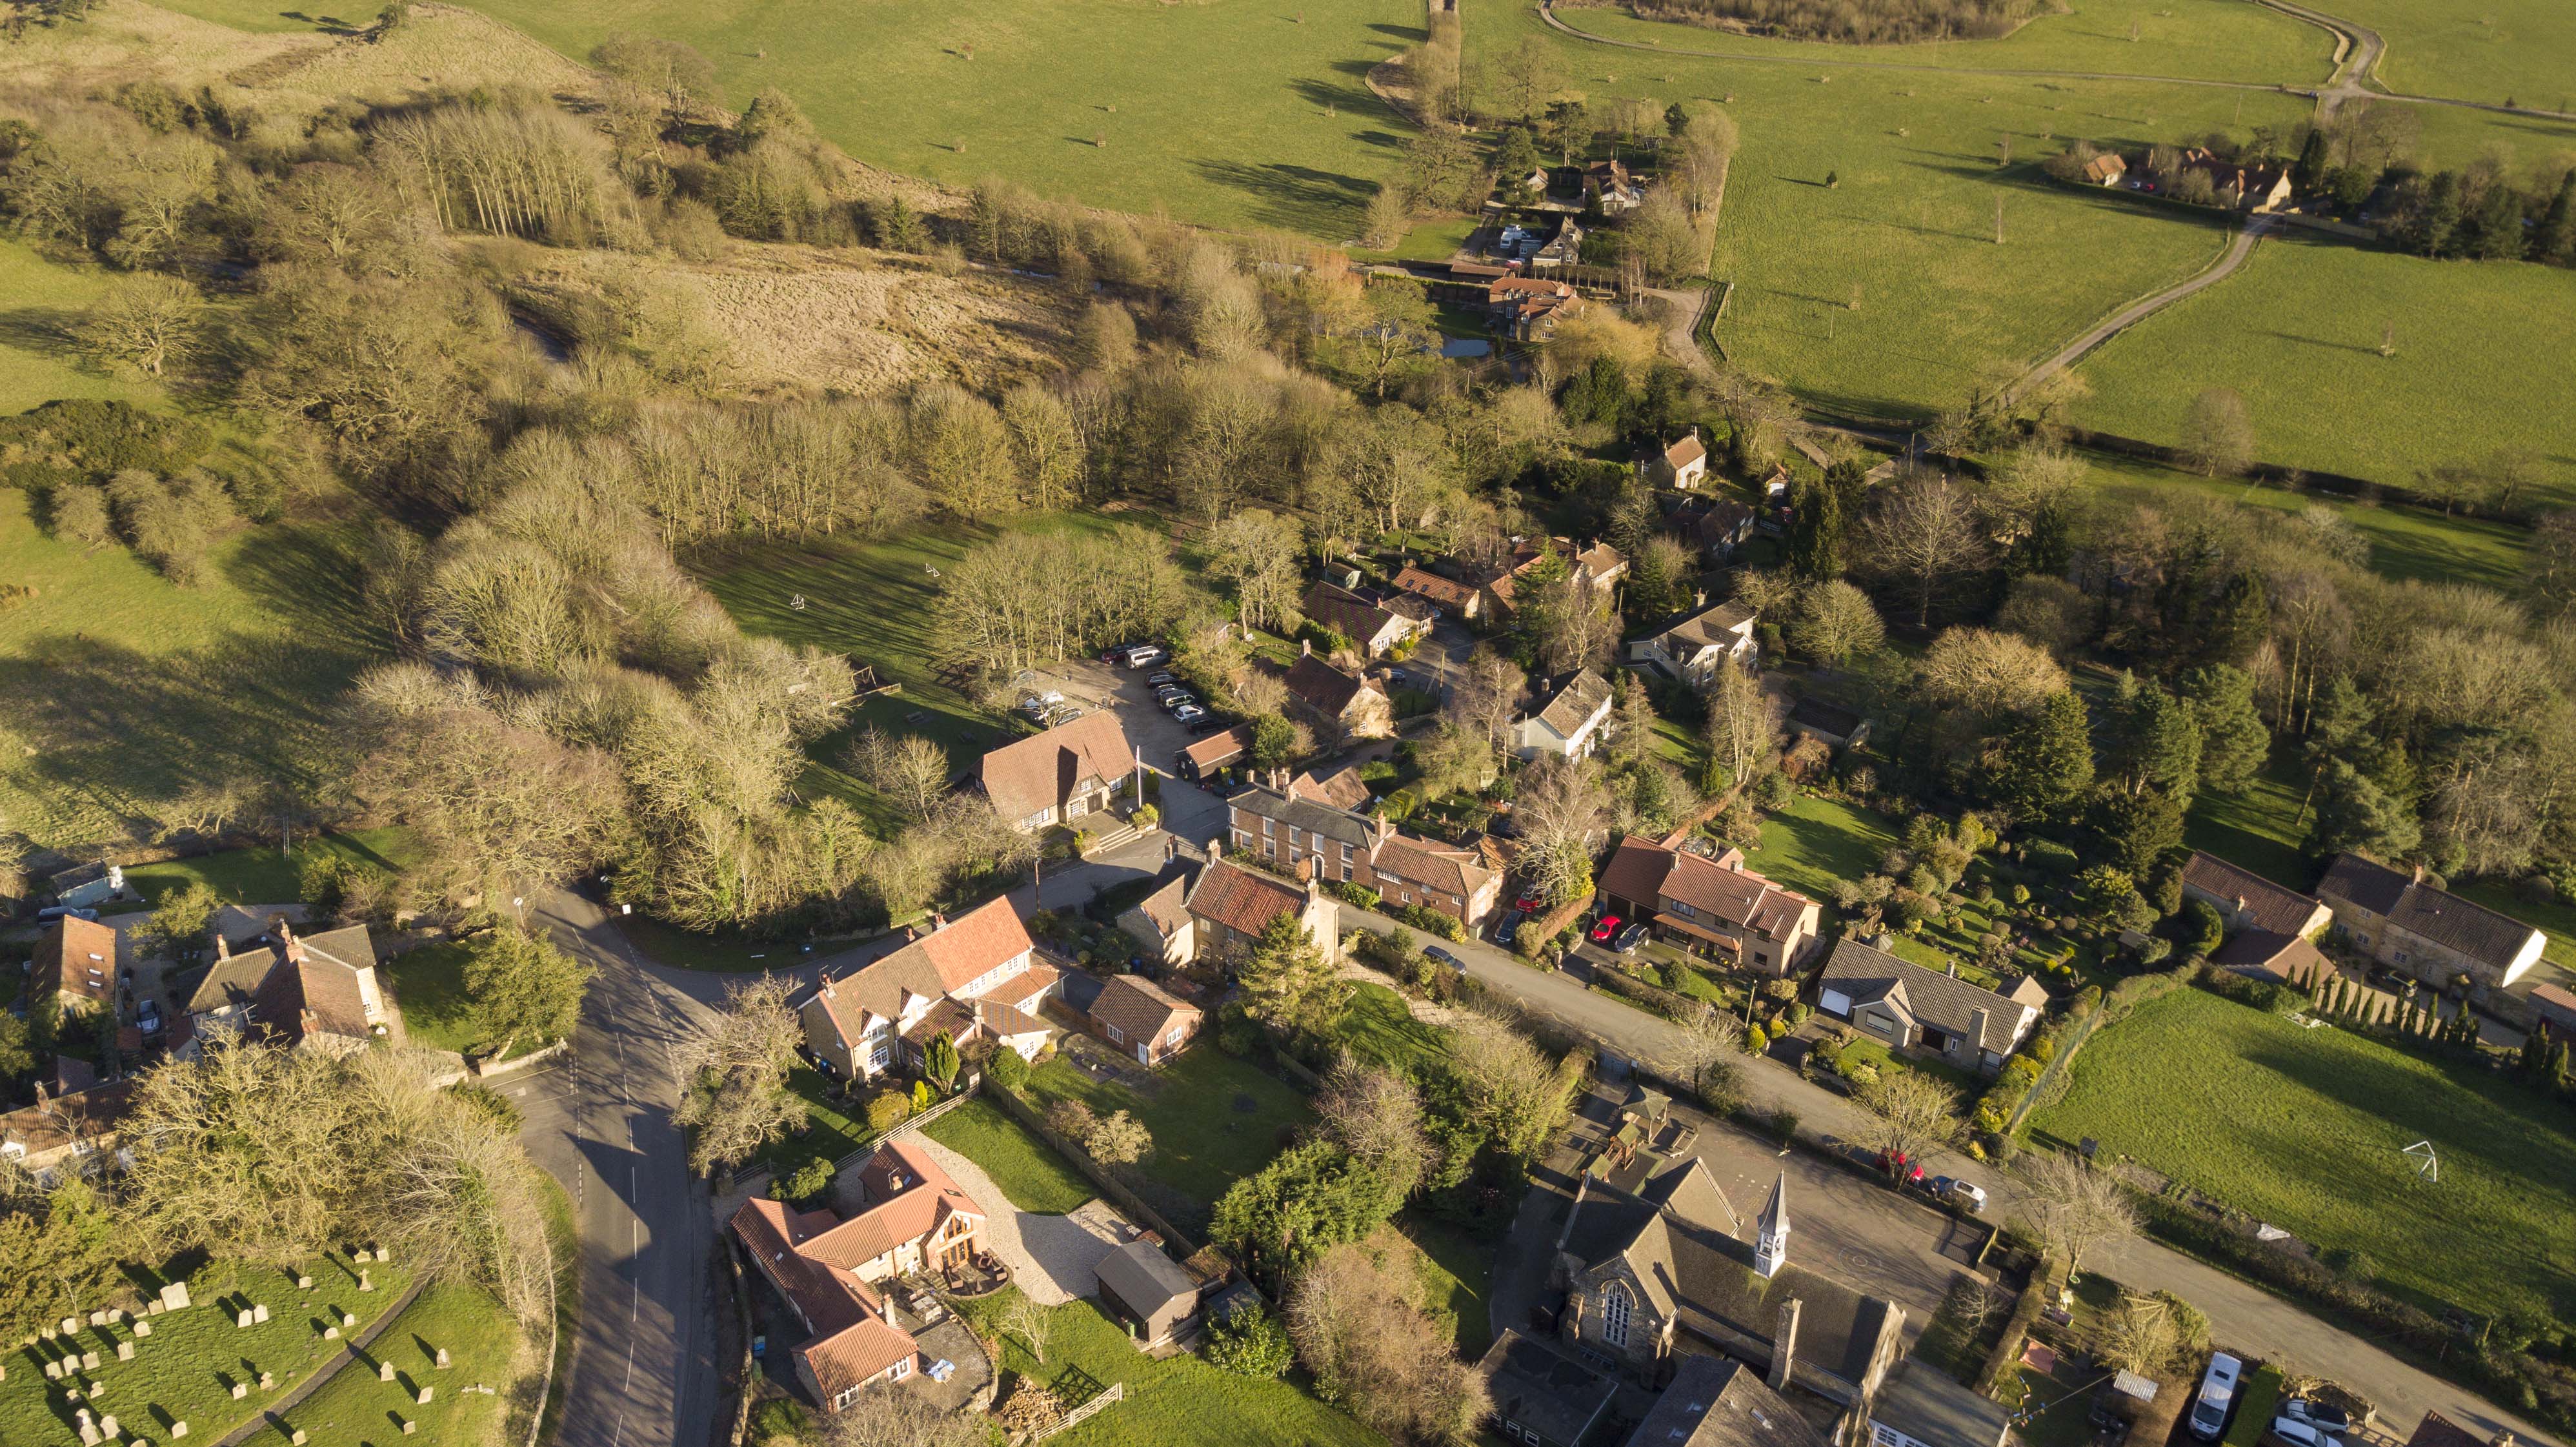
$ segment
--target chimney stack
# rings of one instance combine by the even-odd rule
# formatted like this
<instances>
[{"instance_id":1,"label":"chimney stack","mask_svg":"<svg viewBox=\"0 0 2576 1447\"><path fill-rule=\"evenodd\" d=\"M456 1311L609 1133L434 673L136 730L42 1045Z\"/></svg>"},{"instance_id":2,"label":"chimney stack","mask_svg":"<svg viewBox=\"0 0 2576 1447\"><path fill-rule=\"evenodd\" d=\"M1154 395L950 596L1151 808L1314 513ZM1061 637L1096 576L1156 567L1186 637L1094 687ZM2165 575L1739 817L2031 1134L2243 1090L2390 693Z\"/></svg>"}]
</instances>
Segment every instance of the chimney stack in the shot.
<instances>
[{"instance_id":1,"label":"chimney stack","mask_svg":"<svg viewBox=\"0 0 2576 1447\"><path fill-rule=\"evenodd\" d=\"M1301 656L1311 656L1312 652L1311 639L1300 639L1300 646Z\"/></svg>"},{"instance_id":2,"label":"chimney stack","mask_svg":"<svg viewBox=\"0 0 2576 1447\"><path fill-rule=\"evenodd\" d=\"M1983 1049L1983 1041L1989 1024L1990 1010L1981 1006L1972 1013L1970 1025L1970 1057L1973 1061Z\"/></svg>"},{"instance_id":3,"label":"chimney stack","mask_svg":"<svg viewBox=\"0 0 2576 1447\"><path fill-rule=\"evenodd\" d=\"M1786 1390L1794 1365L1795 1345L1801 1312L1801 1302L1792 1297L1778 1309L1772 1358L1767 1383L1774 1392Z\"/></svg>"}]
</instances>

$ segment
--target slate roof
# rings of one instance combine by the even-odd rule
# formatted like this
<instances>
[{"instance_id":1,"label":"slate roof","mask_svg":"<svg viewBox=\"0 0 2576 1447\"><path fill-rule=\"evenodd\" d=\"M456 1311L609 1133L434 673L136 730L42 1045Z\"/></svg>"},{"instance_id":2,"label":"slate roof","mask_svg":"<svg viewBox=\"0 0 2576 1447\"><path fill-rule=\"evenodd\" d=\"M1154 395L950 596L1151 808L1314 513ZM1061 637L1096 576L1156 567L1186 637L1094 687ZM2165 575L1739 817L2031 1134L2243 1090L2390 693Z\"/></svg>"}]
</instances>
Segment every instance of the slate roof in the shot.
<instances>
[{"instance_id":1,"label":"slate roof","mask_svg":"<svg viewBox=\"0 0 2576 1447\"><path fill-rule=\"evenodd\" d=\"M1910 1361L1899 1365L1885 1380L1871 1410L1872 1421L1882 1422L1927 1447L2000 1447L2010 1426L2009 1410L1929 1366Z\"/></svg>"},{"instance_id":2,"label":"slate roof","mask_svg":"<svg viewBox=\"0 0 2576 1447\"><path fill-rule=\"evenodd\" d=\"M34 982L39 994L60 994L88 1004L111 1004L114 998L117 966L117 933L111 925L64 915L48 926L41 937L35 955Z\"/></svg>"},{"instance_id":3,"label":"slate roof","mask_svg":"<svg viewBox=\"0 0 2576 1447\"><path fill-rule=\"evenodd\" d=\"M1004 819L1014 824L1050 807L1060 807L1072 793L1072 786L1088 776L1116 782L1133 767L1134 752L1115 711L1102 710L988 752L979 763L978 776L984 790Z\"/></svg>"},{"instance_id":4,"label":"slate roof","mask_svg":"<svg viewBox=\"0 0 2576 1447\"><path fill-rule=\"evenodd\" d=\"M1514 1329L1506 1328L1479 1362L1476 1370L1485 1379L1496 1415L1535 1431L1551 1443L1577 1443L1604 1411L1617 1390L1617 1381Z\"/></svg>"},{"instance_id":5,"label":"slate roof","mask_svg":"<svg viewBox=\"0 0 2576 1447\"><path fill-rule=\"evenodd\" d=\"M1341 718L1362 691L1374 691L1374 686L1360 678L1336 668L1322 658L1304 653L1287 672L1283 681L1291 694L1328 717Z\"/></svg>"},{"instance_id":6,"label":"slate roof","mask_svg":"<svg viewBox=\"0 0 2576 1447\"><path fill-rule=\"evenodd\" d=\"M1365 849L1374 843L1377 831L1373 823L1365 816L1311 798L1291 795L1259 785L1247 785L1225 798L1228 805L1253 815L1273 819L1283 828L1292 826L1313 835Z\"/></svg>"},{"instance_id":7,"label":"slate roof","mask_svg":"<svg viewBox=\"0 0 2576 1447\"><path fill-rule=\"evenodd\" d=\"M1681 1354L1675 1376L1627 1442L1628 1447L1825 1447L1825 1441L1799 1413L1769 1388L1758 1371L1738 1361L1696 1353Z\"/></svg>"},{"instance_id":8,"label":"slate roof","mask_svg":"<svg viewBox=\"0 0 2576 1447\"><path fill-rule=\"evenodd\" d=\"M1713 646L1726 649L1734 647L1741 629L1755 619L1756 613L1750 608L1732 600L1709 607L1660 630L1659 637L1694 648Z\"/></svg>"},{"instance_id":9,"label":"slate roof","mask_svg":"<svg viewBox=\"0 0 2576 1447\"><path fill-rule=\"evenodd\" d=\"M1862 715L1814 697L1805 697L1800 699L1788 714L1787 721L1792 725L1803 726L1837 738L1848 739L1862 723Z\"/></svg>"},{"instance_id":10,"label":"slate roof","mask_svg":"<svg viewBox=\"0 0 2576 1447\"><path fill-rule=\"evenodd\" d=\"M1259 935L1279 914L1302 915L1308 896L1296 886L1265 873L1240 866L1220 857L1211 860L1188 897L1188 908L1194 917L1223 924L1245 935Z\"/></svg>"},{"instance_id":11,"label":"slate roof","mask_svg":"<svg viewBox=\"0 0 2576 1447\"><path fill-rule=\"evenodd\" d=\"M1310 618L1367 646L1389 626L1406 620L1374 602L1335 584L1320 581L1310 585L1301 602L1302 611Z\"/></svg>"},{"instance_id":12,"label":"slate roof","mask_svg":"<svg viewBox=\"0 0 2576 1447\"><path fill-rule=\"evenodd\" d=\"M377 964L370 933L363 924L300 937L281 921L271 921L269 934L241 942L218 941L218 956L191 995L187 1008L191 1015L244 1006L251 1021L293 1042L314 1033L365 1040L372 1035L361 977Z\"/></svg>"},{"instance_id":13,"label":"slate roof","mask_svg":"<svg viewBox=\"0 0 2576 1447\"><path fill-rule=\"evenodd\" d=\"M1567 676L1555 684L1542 703L1529 714L1564 738L1571 738L1609 706L1612 695L1611 685L1600 674L1587 667Z\"/></svg>"},{"instance_id":14,"label":"slate roof","mask_svg":"<svg viewBox=\"0 0 2576 1447\"><path fill-rule=\"evenodd\" d=\"M1176 1018L1200 1016L1199 1008L1180 1000L1149 981L1134 975L1118 975L1108 980L1090 1008L1090 1015L1104 1025L1115 1027L1128 1042L1157 1040ZM1130 1297L1129 1304L1140 1307L1144 1304Z\"/></svg>"},{"instance_id":15,"label":"slate roof","mask_svg":"<svg viewBox=\"0 0 2576 1447\"><path fill-rule=\"evenodd\" d=\"M1965 1033L1979 1007L1988 1010L1982 1048L2000 1055L2012 1049L2014 1027L2019 1023L2025 1001L1979 987L1965 980L1926 968L1847 937L1838 941L1818 981L1821 988L1839 987L1850 996L1854 1007L1894 997L1913 1018L1953 1033ZM2031 980L2016 980L2014 994L2046 996Z\"/></svg>"},{"instance_id":16,"label":"slate roof","mask_svg":"<svg viewBox=\"0 0 2576 1447\"><path fill-rule=\"evenodd\" d=\"M1188 1272L1152 1244L1140 1240L1123 1246L1102 1259L1095 1270L1100 1283L1130 1309L1151 1317L1176 1300L1196 1297L1198 1285Z\"/></svg>"},{"instance_id":17,"label":"slate roof","mask_svg":"<svg viewBox=\"0 0 2576 1447\"><path fill-rule=\"evenodd\" d=\"M2299 933L2315 915L2322 902L2202 851L2194 850L2183 869L2183 885L2226 901L2244 900L2245 928L2286 935Z\"/></svg>"},{"instance_id":18,"label":"slate roof","mask_svg":"<svg viewBox=\"0 0 2576 1447\"><path fill-rule=\"evenodd\" d=\"M1356 812L1365 808L1372 794L1357 767L1353 765L1320 779L1310 772L1300 773L1289 784L1287 792L1291 797L1310 799L1340 810Z\"/></svg>"},{"instance_id":19,"label":"slate roof","mask_svg":"<svg viewBox=\"0 0 2576 1447\"><path fill-rule=\"evenodd\" d=\"M2339 855L2317 887L2320 897L2341 898L2419 936L2499 969L2512 965L2535 931L2527 925L2354 854Z\"/></svg>"}]
</instances>

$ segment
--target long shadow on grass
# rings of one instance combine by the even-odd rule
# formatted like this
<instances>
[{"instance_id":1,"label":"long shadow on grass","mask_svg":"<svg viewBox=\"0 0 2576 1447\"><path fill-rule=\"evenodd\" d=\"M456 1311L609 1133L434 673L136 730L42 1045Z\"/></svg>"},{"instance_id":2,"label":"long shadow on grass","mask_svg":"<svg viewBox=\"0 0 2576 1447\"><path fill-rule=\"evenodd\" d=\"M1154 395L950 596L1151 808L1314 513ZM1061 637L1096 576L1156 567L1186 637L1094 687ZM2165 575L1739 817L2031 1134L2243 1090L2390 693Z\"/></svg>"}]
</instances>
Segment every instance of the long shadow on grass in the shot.
<instances>
[{"instance_id":1,"label":"long shadow on grass","mask_svg":"<svg viewBox=\"0 0 2576 1447\"><path fill-rule=\"evenodd\" d=\"M1289 163L1250 163L1204 157L1190 164L1203 179L1240 191L1256 199L1255 215L1265 223L1323 236L1346 232L1355 207L1374 190L1372 183L1357 177Z\"/></svg>"}]
</instances>

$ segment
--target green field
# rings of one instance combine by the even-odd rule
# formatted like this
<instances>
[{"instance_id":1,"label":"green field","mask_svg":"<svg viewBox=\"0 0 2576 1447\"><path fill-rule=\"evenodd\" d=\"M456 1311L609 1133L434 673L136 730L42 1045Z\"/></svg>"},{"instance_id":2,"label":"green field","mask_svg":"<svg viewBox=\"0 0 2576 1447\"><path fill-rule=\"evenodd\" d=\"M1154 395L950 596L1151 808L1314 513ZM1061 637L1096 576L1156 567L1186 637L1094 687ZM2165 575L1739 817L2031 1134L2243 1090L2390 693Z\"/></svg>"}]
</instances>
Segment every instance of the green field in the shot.
<instances>
[{"instance_id":1,"label":"green field","mask_svg":"<svg viewBox=\"0 0 2576 1447\"><path fill-rule=\"evenodd\" d=\"M299 1432L311 1447L380 1447L403 1440L403 1420L417 1423L415 1442L470 1444L486 1441L504 1412L519 1330L491 1295L468 1283L444 1282L427 1288L386 1333L268 1431L248 1439L256 1447L290 1443ZM379 1380L378 1364L391 1362L397 1374L392 1383ZM450 1365L443 1371L436 1366L436 1351L443 1347L450 1352ZM429 1404L418 1403L416 1393L425 1386L434 1393ZM495 1387L496 1393L467 1391L469 1386Z\"/></svg>"},{"instance_id":2,"label":"green field","mask_svg":"<svg viewBox=\"0 0 2576 1447\"><path fill-rule=\"evenodd\" d=\"M880 0L862 9L808 0L734 8L669 0L485 0L478 7L578 59L614 30L685 41L709 57L733 106L772 86L792 95L826 136L861 161L962 186L993 175L1118 210L1232 227L1279 226L1334 240L1352 235L1360 206L1411 130L1362 84L1367 69L1420 38L1423 9L1405 0L1304 0L1291 7L1232 0L1170 5L1147 0ZM229 0L182 0L175 8L219 20L274 11Z\"/></svg>"},{"instance_id":3,"label":"green field","mask_svg":"<svg viewBox=\"0 0 2576 1447\"><path fill-rule=\"evenodd\" d=\"M114 275L100 268L63 266L46 260L24 243L0 240L0 296L9 300L0 306L0 415L23 411L45 401L66 398L105 398L155 406L163 397L158 387L141 379L120 379L71 360L69 331L85 307L103 292Z\"/></svg>"},{"instance_id":4,"label":"green field","mask_svg":"<svg viewBox=\"0 0 2576 1447\"><path fill-rule=\"evenodd\" d=\"M2563 1320L2576 1316L2576 1247L2565 1229L2566 1203L2576 1188L2576 1141L2565 1132L2563 1110L2483 1070L2448 1068L2332 1028L2314 1029L2189 989L2143 1005L2132 1018L2097 1035L2076 1059L2069 1093L2034 1116L2035 1130L2065 1143L2088 1137L2245 1212L2288 1229L2320 1248L2356 1248L2373 1258L2384 1282L2408 1292L2482 1311L2535 1307ZM2434 1142L2442 1166L2439 1184L2421 1181L2401 1148L2424 1138Z\"/></svg>"},{"instance_id":5,"label":"green field","mask_svg":"<svg viewBox=\"0 0 2576 1447\"><path fill-rule=\"evenodd\" d=\"M2446 0L2338 0L2329 12L2380 31L2388 49L2378 68L2378 79L2391 90L2495 103L2510 98L2523 105L2566 111L2576 96L2576 74L2569 69L2569 56L2576 56L2576 11L2558 0L2478 0L2472 5Z\"/></svg>"},{"instance_id":6,"label":"green field","mask_svg":"<svg viewBox=\"0 0 2576 1447\"><path fill-rule=\"evenodd\" d=\"M1088 1420L1048 1440L1063 1447L1378 1447L1379 1437L1286 1380L1255 1380L1211 1367L1192 1351L1158 1361L1139 1352L1122 1329L1087 1298L1050 1308L1046 1362L1036 1362L1019 1337L1001 1333L996 1325L1017 1294L1015 1286L991 1297L959 1302L959 1310L989 1335L1001 1336L1002 1403L1008 1401L1015 1379L1025 1377L1047 1384L1072 1369L1086 1373L1103 1386L1122 1383L1126 1395Z\"/></svg>"},{"instance_id":7,"label":"green field","mask_svg":"<svg viewBox=\"0 0 2576 1447\"><path fill-rule=\"evenodd\" d=\"M197 857L129 866L125 871L128 884L144 897L141 907L157 905L164 894L192 883L205 883L226 903L252 905L301 902L303 869L323 857L337 859L396 874L416 862L418 849L408 829L393 826L304 837L283 852L273 845L222 851Z\"/></svg>"},{"instance_id":8,"label":"green field","mask_svg":"<svg viewBox=\"0 0 2576 1447\"><path fill-rule=\"evenodd\" d=\"M1068 1214L1098 1194L1088 1180L1050 1146L997 1107L975 1098L922 1128L920 1133L967 1157L985 1170L1019 1211L1048 1214Z\"/></svg>"},{"instance_id":9,"label":"green field","mask_svg":"<svg viewBox=\"0 0 2576 1447\"><path fill-rule=\"evenodd\" d=\"M1874 65L2095 73L2240 81L2253 84L2314 84L2324 81L2332 68L2333 41L2326 32L2274 11L2229 0L2077 0L2062 14L2044 14L2001 40L1863 46L1739 35L1712 28L1642 20L1622 9L1559 9L1559 19L1587 34L1679 52L1692 51L1820 65L1865 61ZM1662 58L1640 53L1621 56L1597 46L1595 66L1656 68Z\"/></svg>"},{"instance_id":10,"label":"green field","mask_svg":"<svg viewBox=\"0 0 2576 1447\"><path fill-rule=\"evenodd\" d=\"M97 1351L104 1368L89 1375L106 1387L95 1410L117 1413L128 1435L164 1440L170 1422L187 1420L192 1436L211 1441L255 1418L343 1348L342 1340L323 1337L342 1309L357 1316L360 1332L398 1298L409 1282L410 1270L397 1261L367 1267L374 1291L358 1291L358 1269L343 1256L316 1261L304 1269L317 1283L310 1292L297 1289L294 1273L263 1268L213 1269L190 1280L192 1308L148 1318L152 1335L137 1338L131 1325L82 1328L77 1339L10 1347L4 1358L9 1373L0 1382L0 1443L33 1445L74 1439L72 1407L43 1375L43 1364L72 1352ZM271 1320L246 1328L235 1327L235 1310L258 1305L270 1307ZM116 1361L116 1342L135 1346L133 1361ZM236 1402L228 1390L236 1379L248 1386L248 1395ZM256 1381L261 1370L272 1374L272 1387L263 1391Z\"/></svg>"},{"instance_id":11,"label":"green field","mask_svg":"<svg viewBox=\"0 0 2576 1447\"><path fill-rule=\"evenodd\" d=\"M2528 448L2540 461L2544 497L2576 502L2576 449L2568 445L2564 418L2572 399L2564 360L2576 347L2576 272L2527 264L2437 262L2295 234L2265 239L2241 272L2114 338L2079 369L2093 391L2075 418L2083 426L2160 443L2173 443L2190 400L2203 388L2225 385L2245 394L2263 461L2405 485L2427 467L2476 459L2504 446ZM2394 327L2394 356L2377 355L2384 326Z\"/></svg>"},{"instance_id":12,"label":"green field","mask_svg":"<svg viewBox=\"0 0 2576 1447\"><path fill-rule=\"evenodd\" d=\"M2319 506L2351 523L2370 543L2369 567L2383 576L2429 582L2468 581L2511 593L2521 588L2528 531L2520 526L2461 516L2443 518L2437 510L2397 505L2375 505L2318 492L2294 492L2259 481L2216 480L2142 459L2098 452L2086 454L2094 486L2112 496L2143 501L2195 494L2246 508L2294 514Z\"/></svg>"},{"instance_id":13,"label":"green field","mask_svg":"<svg viewBox=\"0 0 2576 1447\"><path fill-rule=\"evenodd\" d=\"M2409 108L2417 129L2416 155L2421 164L2434 169L2465 167L2492 152L2507 157L2507 174L2547 194L2555 189L2556 178L2576 162L2576 122L2436 105L2416 105Z\"/></svg>"}]
</instances>

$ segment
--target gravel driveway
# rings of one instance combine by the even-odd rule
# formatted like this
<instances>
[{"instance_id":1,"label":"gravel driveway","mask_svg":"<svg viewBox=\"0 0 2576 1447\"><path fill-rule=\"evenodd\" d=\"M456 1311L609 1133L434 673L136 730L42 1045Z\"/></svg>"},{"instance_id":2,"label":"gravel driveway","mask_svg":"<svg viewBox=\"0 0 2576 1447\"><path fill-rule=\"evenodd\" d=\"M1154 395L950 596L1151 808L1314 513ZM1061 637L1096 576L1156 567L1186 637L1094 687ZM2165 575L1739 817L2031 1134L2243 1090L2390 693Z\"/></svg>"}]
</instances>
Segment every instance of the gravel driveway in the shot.
<instances>
[{"instance_id":1,"label":"gravel driveway","mask_svg":"<svg viewBox=\"0 0 2576 1447\"><path fill-rule=\"evenodd\" d=\"M1096 1267L1118 1244L1116 1218L1096 1199L1071 1216L1023 1212L1009 1206L1008 1198L977 1163L917 1132L910 1139L921 1147L970 1195L990 1211L986 1232L987 1248L1007 1264L1024 1293L1042 1305L1057 1305L1097 1293Z\"/></svg>"}]
</instances>

